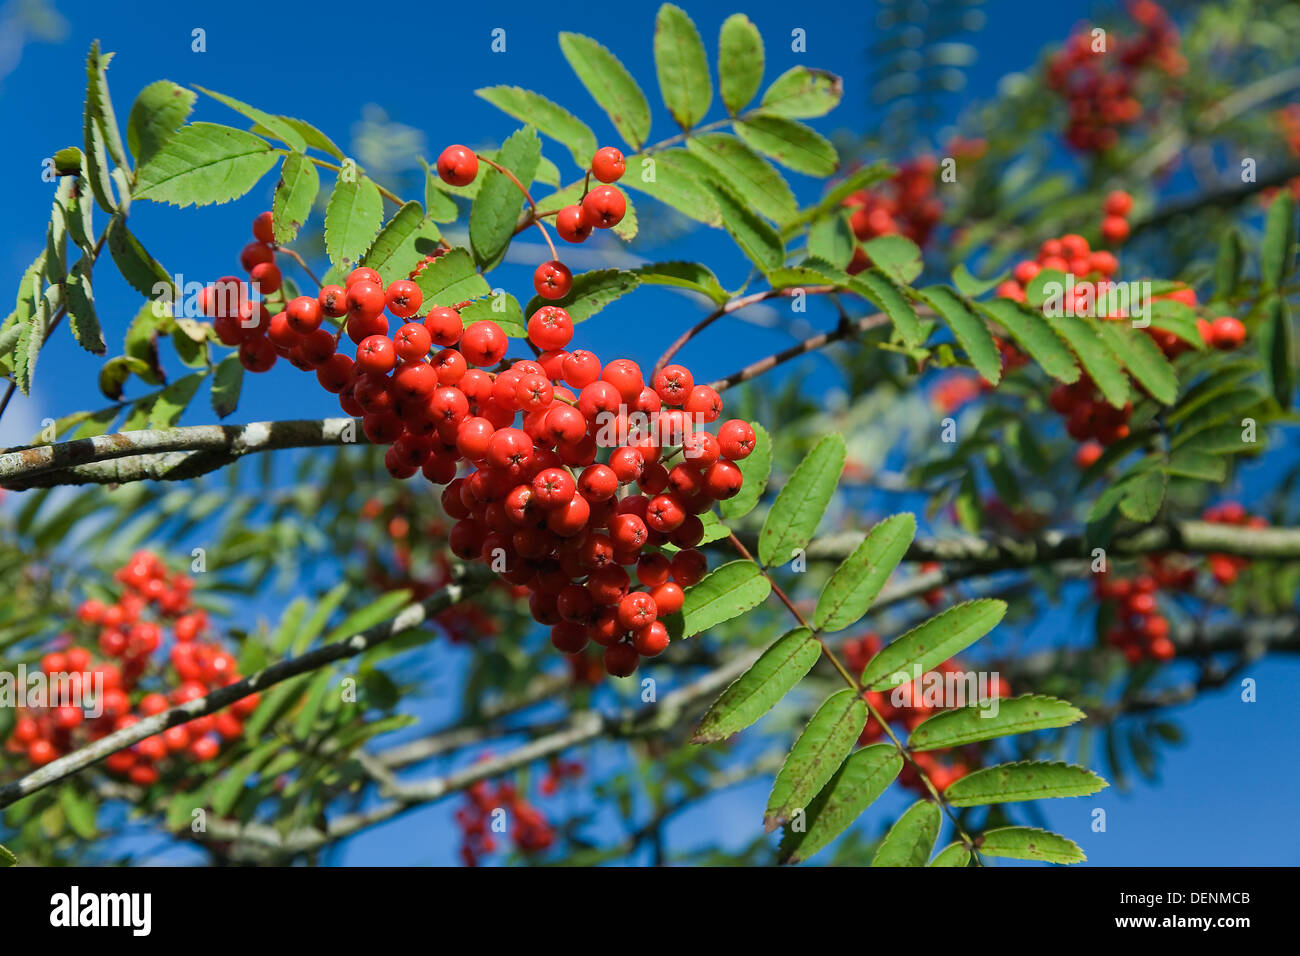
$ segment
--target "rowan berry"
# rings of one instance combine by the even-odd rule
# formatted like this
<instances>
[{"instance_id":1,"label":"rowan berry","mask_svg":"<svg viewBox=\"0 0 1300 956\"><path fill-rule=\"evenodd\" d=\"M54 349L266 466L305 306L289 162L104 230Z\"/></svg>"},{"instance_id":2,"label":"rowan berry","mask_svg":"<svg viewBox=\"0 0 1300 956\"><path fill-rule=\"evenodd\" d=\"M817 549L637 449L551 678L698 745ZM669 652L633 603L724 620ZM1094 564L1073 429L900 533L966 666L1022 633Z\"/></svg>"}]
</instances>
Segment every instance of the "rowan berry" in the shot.
<instances>
[{"instance_id":1,"label":"rowan berry","mask_svg":"<svg viewBox=\"0 0 1300 956\"><path fill-rule=\"evenodd\" d=\"M463 187L473 182L478 172L478 158L473 151L464 146L457 144L445 148L437 160L437 170L441 179L452 186Z\"/></svg>"},{"instance_id":2,"label":"rowan berry","mask_svg":"<svg viewBox=\"0 0 1300 956\"><path fill-rule=\"evenodd\" d=\"M621 151L614 147L601 147L594 155L591 166L593 176L602 183L613 183L620 179L625 173L625 159Z\"/></svg>"},{"instance_id":3,"label":"rowan berry","mask_svg":"<svg viewBox=\"0 0 1300 956\"><path fill-rule=\"evenodd\" d=\"M594 226L588 219L581 205L573 204L564 207L557 213L555 223L557 232L562 239L571 243L580 243L584 241L592 234Z\"/></svg>"},{"instance_id":4,"label":"rowan berry","mask_svg":"<svg viewBox=\"0 0 1300 956\"><path fill-rule=\"evenodd\" d=\"M484 367L495 365L503 359L508 348L508 338L496 323L486 320L481 320L473 323L466 329L460 341L460 349L467 362L473 365Z\"/></svg>"},{"instance_id":5,"label":"rowan berry","mask_svg":"<svg viewBox=\"0 0 1300 956\"><path fill-rule=\"evenodd\" d=\"M538 266L534 274L534 288L542 298L554 300L562 298L568 294L572 286L572 273L563 263L557 260L550 260Z\"/></svg>"},{"instance_id":6,"label":"rowan berry","mask_svg":"<svg viewBox=\"0 0 1300 956\"><path fill-rule=\"evenodd\" d=\"M400 318L408 318L415 315L423 301L423 294L417 283L404 279L400 279L389 284L385 293L385 299L387 307L392 314Z\"/></svg>"},{"instance_id":7,"label":"rowan berry","mask_svg":"<svg viewBox=\"0 0 1300 956\"><path fill-rule=\"evenodd\" d=\"M557 306L543 306L529 318L527 328L529 338L540 350L547 351L562 349L571 341L574 332L571 317L567 311Z\"/></svg>"},{"instance_id":8,"label":"rowan berry","mask_svg":"<svg viewBox=\"0 0 1300 956\"><path fill-rule=\"evenodd\" d=\"M261 212L252 222L252 233L257 241L270 245L273 241L273 213L269 211Z\"/></svg>"},{"instance_id":9,"label":"rowan berry","mask_svg":"<svg viewBox=\"0 0 1300 956\"><path fill-rule=\"evenodd\" d=\"M590 190L582 202L582 209L588 221L597 228L611 228L619 224L626 214L626 199L617 187L609 185L602 185Z\"/></svg>"}]
</instances>

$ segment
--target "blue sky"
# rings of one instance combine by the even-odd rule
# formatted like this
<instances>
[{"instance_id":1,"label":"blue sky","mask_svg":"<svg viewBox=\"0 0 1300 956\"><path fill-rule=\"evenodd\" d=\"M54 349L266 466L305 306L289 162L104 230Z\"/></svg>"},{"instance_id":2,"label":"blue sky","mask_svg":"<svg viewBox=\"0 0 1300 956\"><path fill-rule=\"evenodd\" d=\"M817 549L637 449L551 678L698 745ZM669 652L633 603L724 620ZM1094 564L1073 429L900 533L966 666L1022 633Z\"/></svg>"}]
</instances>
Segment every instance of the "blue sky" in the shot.
<instances>
[{"instance_id":1,"label":"blue sky","mask_svg":"<svg viewBox=\"0 0 1300 956\"><path fill-rule=\"evenodd\" d=\"M675 132L657 96L650 40L656 4L626 2L604 7L572 2L434 5L398 2L374 8L331 2L185 4L136 2L125 6L59 1L68 28L61 42L30 43L0 82L0 120L9 135L0 162L8 227L0 241L0 273L15 280L42 244L53 188L40 181L41 161L62 146L81 143L82 60L93 37L116 54L108 75L122 123L139 88L159 78L207 86L266 109L307 118L346 147L367 107L424 135L429 159L446 143L490 144L505 137L518 124L472 95L478 87L502 83L535 88L583 116L604 142L618 139L561 58L555 36L563 28L588 33L612 48L647 90L655 116L652 141ZM1045 806L1049 823L1085 846L1093 862L1108 865L1165 864L1292 865L1300 862L1300 840L1290 825L1300 764L1290 701L1300 662L1277 660L1254 667L1260 702L1242 705L1230 688L1170 714L1184 724L1189 743L1164 757L1160 784ZM829 69L846 78L842 108L816 124L823 131L864 129L881 119L869 102L866 72L876 4L747 2L686 4L712 52L722 19L739 8L749 15L766 37L768 81L797 62ZM252 216L268 206L273 177L250 196L231 205L183 211L142 202L131 213L132 228L170 270L200 280L233 271ZM1031 65L1042 44L1059 39L1091 9L1087 4L1002 1L988 4L988 26L973 39L981 55L955 105L992 94L1003 72ZM33 398L17 397L0 427L0 445L25 441L44 419L103 404L93 384L98 361L75 348L65 334L42 355ZM666 292L645 292L581 329L585 347L650 363L681 330L700 317L696 306ZM455 852L449 802L410 814L350 842L335 859L347 863L450 863ZM754 835L770 782L764 780L714 798L676 821L669 833L683 842L720 840L736 846ZM328 395L296 386L298 372L282 367L268 375L247 377L238 419L312 417L338 413ZM715 377L790 343L785 332L721 322L688 356L698 378ZM654 258L704 258L730 288L744 280L744 262L717 235L697 234L637 253ZM140 302L120 281L97 283L99 312L111 344L116 345ZM530 264L504 265L500 281L522 299L529 292ZM200 101L195 118L234 123L241 119L213 101ZM1042 625L1049 637L1068 637L1074 617L1064 613ZM1092 808L1107 809L1108 832L1089 833ZM795 27L806 31L807 54L792 53L787 40ZM876 823L907 802L892 795L873 812ZM547 145L568 181L573 171L563 150ZM506 30L506 53L489 52L495 28ZM206 31L206 53L191 50L194 29ZM815 184L795 178L796 191L805 199L815 194ZM437 677L434 686L451 694L456 673ZM201 402L186 423L212 420Z\"/></svg>"}]
</instances>

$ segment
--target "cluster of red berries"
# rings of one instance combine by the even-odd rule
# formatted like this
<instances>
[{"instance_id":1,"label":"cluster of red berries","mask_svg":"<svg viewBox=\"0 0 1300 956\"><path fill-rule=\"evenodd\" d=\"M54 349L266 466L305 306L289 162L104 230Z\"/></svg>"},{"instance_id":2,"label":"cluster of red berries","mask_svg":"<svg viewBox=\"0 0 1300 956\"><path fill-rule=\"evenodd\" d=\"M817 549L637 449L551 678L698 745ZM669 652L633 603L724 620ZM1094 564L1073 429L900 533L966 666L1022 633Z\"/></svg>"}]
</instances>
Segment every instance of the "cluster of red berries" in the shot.
<instances>
[{"instance_id":1,"label":"cluster of red berries","mask_svg":"<svg viewBox=\"0 0 1300 956\"><path fill-rule=\"evenodd\" d=\"M553 845L557 833L544 814L512 783L504 781L494 785L487 781L478 781L466 791L465 800L454 816L463 836L460 851L463 864L472 867L478 866L484 856L494 853L498 848L493 826L498 811L503 811L509 823L509 836L516 849L525 854L542 853ZM552 796L564 781L581 776L585 772L582 762L557 758L552 760L540 786L543 795Z\"/></svg>"},{"instance_id":2,"label":"cluster of red berries","mask_svg":"<svg viewBox=\"0 0 1300 956\"><path fill-rule=\"evenodd\" d=\"M924 247L942 217L943 207L936 193L940 163L933 155L923 155L904 163L890 179L878 186L857 190L842 200L841 205L850 211L849 225L858 243L882 236L901 235ZM983 140L954 137L945 149L946 155L952 159L977 159L985 153L988 144ZM854 275L871 266L871 259L862 246L857 244L847 271Z\"/></svg>"},{"instance_id":3,"label":"cluster of red berries","mask_svg":"<svg viewBox=\"0 0 1300 956\"><path fill-rule=\"evenodd\" d=\"M1115 146L1123 129L1137 121L1143 115L1143 107L1137 96L1140 73L1149 66L1172 76L1180 76L1188 66L1179 49L1179 33L1164 9L1150 0L1136 0L1129 4L1130 15L1141 29L1137 36L1118 38L1112 51L1109 40L1105 52L1095 50L1092 30L1077 32L1047 61L1046 74L1047 85L1066 101L1069 117L1064 139L1072 148L1081 152L1102 152Z\"/></svg>"},{"instance_id":4,"label":"cluster of red berries","mask_svg":"<svg viewBox=\"0 0 1300 956\"><path fill-rule=\"evenodd\" d=\"M77 616L86 640L96 637L101 659L89 649L72 643L78 638L70 634L60 639L64 647L44 655L40 667L46 675L67 675L67 684L76 703L68 701L46 707L21 710L5 749L24 754L33 766L41 766L81 746L240 679L234 658L216 643L202 638L210 629L206 612L191 605L192 580L183 574L169 573L162 561L151 552L140 551L114 574L123 590L114 604L88 599L79 606ZM242 736L244 720L258 707L258 695L250 695L220 712L178 725L107 757L105 768L144 787L159 780L159 767L170 758L201 762L216 758L222 743ZM172 673L153 659L169 626L174 637L166 656ZM168 695L141 685L152 677L175 685ZM86 711L101 712L100 716L90 717Z\"/></svg>"},{"instance_id":5,"label":"cluster of red berries","mask_svg":"<svg viewBox=\"0 0 1300 956\"><path fill-rule=\"evenodd\" d=\"M859 242L882 236L901 235L922 246L927 242L933 229L942 217L943 205L934 193L938 163L935 157L926 155L903 163L896 174L880 186L856 191L841 201L842 205L850 211L850 228ZM870 266L870 259L862 246L856 246L848 271L855 274Z\"/></svg>"},{"instance_id":6,"label":"cluster of red berries","mask_svg":"<svg viewBox=\"0 0 1300 956\"><path fill-rule=\"evenodd\" d=\"M1170 627L1168 619L1159 613L1157 598L1161 591L1190 591L1196 580L1197 568L1186 555L1161 553L1146 556L1141 573L1128 578L1121 578L1108 574L1099 575L1094 582L1094 593L1099 600L1113 603L1116 616L1105 637L1107 643L1121 651L1131 664L1147 658L1162 661L1173 659L1177 651L1169 637ZM1268 527L1267 519L1249 515L1239 502L1226 502L1206 509L1202 516L1204 521L1256 528ZM1249 564L1249 559L1239 556L1216 553L1207 555L1205 565L1212 578L1220 585L1232 585L1241 570Z\"/></svg>"},{"instance_id":7,"label":"cluster of red berries","mask_svg":"<svg viewBox=\"0 0 1300 956\"><path fill-rule=\"evenodd\" d=\"M486 319L464 326L458 307L433 307L420 317L421 289L407 278L385 284L375 269L353 269L343 286L325 286L316 297L298 296L269 320L267 334L243 341L241 349L264 338L271 350L270 361L244 365L258 372L270 366L279 352L299 368L315 368L318 380L351 416L361 416L363 432L373 443L389 445L384 463L392 476L405 479L419 472L445 486L443 508L456 522L448 532L451 551L464 560L482 559L513 586L528 589L533 618L550 626L554 646L572 655L593 641L603 646L607 673L627 677L642 657L661 654L669 639L660 617L680 610L684 588L701 579L707 567L698 545L704 533L700 514L740 491L743 476L735 464L753 451L754 430L740 419L723 423L715 435L696 425L718 420L722 398L680 365L667 366L647 384L637 363L622 358L603 364L592 351L567 349L575 329L566 309L547 304L528 318L527 337L541 354L490 372L505 359L509 339L499 325ZM465 156L452 147L439 159L439 171L456 183L469 174ZM335 350L343 330L357 344L355 359ZM338 336L320 327L325 316L344 319ZM405 323L390 337L386 310ZM633 567L645 591L633 590L625 567ZM475 470L457 478L462 460ZM596 162L599 175L611 174L605 162Z\"/></svg>"},{"instance_id":8,"label":"cluster of red berries","mask_svg":"<svg viewBox=\"0 0 1300 956\"><path fill-rule=\"evenodd\" d=\"M963 674L964 670L954 658L943 662L912 685L908 702L896 707L890 697L895 691L880 692L866 691L863 696L887 723L901 725L908 734L925 720L947 708L931 706L924 701L922 680L933 680L933 674ZM915 762L940 792L979 766L980 756L978 748L968 747L916 752L913 756ZM860 673L880 650L882 642L877 634L871 632L845 642L844 649L846 661L851 671ZM863 745L879 742L885 735L885 729L874 716L869 716L858 742ZM910 761L904 767L898 778L903 785L922 793L927 792ZM1009 685L999 676L993 675L989 692L1000 699L1010 696Z\"/></svg>"}]
</instances>

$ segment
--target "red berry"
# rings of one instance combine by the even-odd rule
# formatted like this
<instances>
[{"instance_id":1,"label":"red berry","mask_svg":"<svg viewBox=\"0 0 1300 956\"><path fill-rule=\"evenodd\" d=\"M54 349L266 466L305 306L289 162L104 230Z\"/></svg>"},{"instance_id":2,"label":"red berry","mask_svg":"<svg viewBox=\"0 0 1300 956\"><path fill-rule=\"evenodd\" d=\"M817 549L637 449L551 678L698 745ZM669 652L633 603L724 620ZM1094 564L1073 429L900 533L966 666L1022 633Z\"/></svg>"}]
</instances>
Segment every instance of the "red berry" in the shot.
<instances>
[{"instance_id":1,"label":"red berry","mask_svg":"<svg viewBox=\"0 0 1300 956\"><path fill-rule=\"evenodd\" d=\"M369 320L381 316L386 303L385 293L381 285L364 279L348 285L345 298L349 320L356 319Z\"/></svg>"},{"instance_id":2,"label":"red berry","mask_svg":"<svg viewBox=\"0 0 1300 956\"><path fill-rule=\"evenodd\" d=\"M591 234L595 226L588 220L581 205L574 204L562 208L556 216L555 224L557 232L564 241L572 243L580 243L586 240Z\"/></svg>"},{"instance_id":3,"label":"red berry","mask_svg":"<svg viewBox=\"0 0 1300 956\"><path fill-rule=\"evenodd\" d=\"M340 286L332 284L322 287L318 295L318 300L323 314L332 317L341 317L347 313L346 296L346 290Z\"/></svg>"},{"instance_id":4,"label":"red berry","mask_svg":"<svg viewBox=\"0 0 1300 956\"><path fill-rule=\"evenodd\" d=\"M1244 343L1246 332L1244 325L1234 317L1222 316L1213 320L1210 327L1210 336L1211 344L1216 348L1222 350L1232 350L1238 348Z\"/></svg>"},{"instance_id":5,"label":"red berry","mask_svg":"<svg viewBox=\"0 0 1300 956\"><path fill-rule=\"evenodd\" d=\"M375 269L368 267L358 267L350 272L345 281L345 288L350 290L352 286L360 282L364 282L379 286L382 290L384 284L381 276Z\"/></svg>"},{"instance_id":6,"label":"red berry","mask_svg":"<svg viewBox=\"0 0 1300 956\"><path fill-rule=\"evenodd\" d=\"M282 283L282 276L277 266L273 263L262 263L253 267L250 271L250 278L256 286L260 294L270 294L279 290Z\"/></svg>"},{"instance_id":7,"label":"red berry","mask_svg":"<svg viewBox=\"0 0 1300 956\"><path fill-rule=\"evenodd\" d=\"M542 298L555 300L563 298L569 292L572 285L572 275L569 269L561 262L557 260L550 260L538 266L534 274L534 286L537 292Z\"/></svg>"},{"instance_id":8,"label":"red berry","mask_svg":"<svg viewBox=\"0 0 1300 956\"><path fill-rule=\"evenodd\" d=\"M322 322L322 309L318 300L308 296L299 296L290 301L284 312L285 317L289 327L299 334L306 334L319 328Z\"/></svg>"},{"instance_id":9,"label":"red berry","mask_svg":"<svg viewBox=\"0 0 1300 956\"><path fill-rule=\"evenodd\" d=\"M607 673L616 677L626 677L634 673L639 662L639 654L633 646L623 643L612 643L604 651L603 660Z\"/></svg>"},{"instance_id":10,"label":"red berry","mask_svg":"<svg viewBox=\"0 0 1300 956\"><path fill-rule=\"evenodd\" d=\"M593 158L591 166L592 173L596 179L603 183L612 183L620 179L625 174L625 159L621 151L614 147L604 147L597 150Z\"/></svg>"},{"instance_id":11,"label":"red berry","mask_svg":"<svg viewBox=\"0 0 1300 956\"><path fill-rule=\"evenodd\" d=\"M241 267L247 272L251 272L257 265L274 263L274 252L268 244L261 242L251 242L244 247L240 255Z\"/></svg>"},{"instance_id":12,"label":"red berry","mask_svg":"<svg viewBox=\"0 0 1300 956\"><path fill-rule=\"evenodd\" d=\"M407 363L420 361L426 357L431 347L431 336L426 326L417 322L408 322L399 329L394 339L394 343L397 356Z\"/></svg>"},{"instance_id":13,"label":"red berry","mask_svg":"<svg viewBox=\"0 0 1300 956\"><path fill-rule=\"evenodd\" d=\"M392 314L400 318L409 318L417 312L423 300L423 294L418 285L410 280L402 279L395 281L388 286L385 295L387 307Z\"/></svg>"},{"instance_id":14,"label":"red berry","mask_svg":"<svg viewBox=\"0 0 1300 956\"><path fill-rule=\"evenodd\" d=\"M1105 214L1109 216L1127 217L1132 209L1133 201L1131 195L1123 191L1117 190L1112 192L1105 198L1103 209Z\"/></svg>"},{"instance_id":15,"label":"red berry","mask_svg":"<svg viewBox=\"0 0 1300 956\"><path fill-rule=\"evenodd\" d=\"M429 312L424 321L425 326L429 331L433 342L441 346L448 347L454 345L461 340L463 333L463 324L459 313L453 309L445 307L433 307Z\"/></svg>"},{"instance_id":16,"label":"red berry","mask_svg":"<svg viewBox=\"0 0 1300 956\"><path fill-rule=\"evenodd\" d=\"M239 353L240 361L244 368L251 372L258 373L269 371L274 365L277 359L275 347L269 339L263 336L259 336L247 340L239 346Z\"/></svg>"},{"instance_id":17,"label":"red berry","mask_svg":"<svg viewBox=\"0 0 1300 956\"><path fill-rule=\"evenodd\" d=\"M529 318L527 328L529 338L540 350L547 351L563 349L573 338L573 325L569 312L557 306L543 306Z\"/></svg>"},{"instance_id":18,"label":"red berry","mask_svg":"<svg viewBox=\"0 0 1300 956\"><path fill-rule=\"evenodd\" d=\"M755 446L756 437L753 429L747 422L737 419L732 419L723 424L718 430L718 440L720 451L722 456L732 461L742 460L751 454Z\"/></svg>"},{"instance_id":19,"label":"red berry","mask_svg":"<svg viewBox=\"0 0 1300 956\"><path fill-rule=\"evenodd\" d=\"M488 320L481 320L471 324L465 331L460 341L460 349L467 362L476 366L485 367L496 365L503 359L508 348L508 338L502 329L495 323Z\"/></svg>"},{"instance_id":20,"label":"red berry","mask_svg":"<svg viewBox=\"0 0 1300 956\"><path fill-rule=\"evenodd\" d=\"M473 151L459 144L447 147L438 158L437 165L438 174L443 181L451 185L461 187L469 185L476 178L478 170L478 160Z\"/></svg>"},{"instance_id":21,"label":"red berry","mask_svg":"<svg viewBox=\"0 0 1300 956\"><path fill-rule=\"evenodd\" d=\"M252 222L252 233L257 241L268 244L273 243L273 214L269 211L261 212Z\"/></svg>"},{"instance_id":22,"label":"red berry","mask_svg":"<svg viewBox=\"0 0 1300 956\"><path fill-rule=\"evenodd\" d=\"M636 630L633 635L633 646L642 657L655 657L664 651L670 643L670 638L666 628L660 621L655 621L647 626Z\"/></svg>"},{"instance_id":23,"label":"red berry","mask_svg":"<svg viewBox=\"0 0 1300 956\"><path fill-rule=\"evenodd\" d=\"M597 228L611 228L621 222L626 212L626 199L618 188L610 185L603 185L590 190L582 203L582 209L588 221Z\"/></svg>"},{"instance_id":24,"label":"red berry","mask_svg":"<svg viewBox=\"0 0 1300 956\"><path fill-rule=\"evenodd\" d=\"M1101 234L1104 241L1111 245L1118 245L1128 238L1130 231L1129 223L1124 218L1116 216L1108 216L1103 219L1101 226Z\"/></svg>"},{"instance_id":25,"label":"red berry","mask_svg":"<svg viewBox=\"0 0 1300 956\"><path fill-rule=\"evenodd\" d=\"M364 339L358 346L355 365L363 372L378 375L384 375L393 368L396 362L396 354L393 342L387 336L371 335Z\"/></svg>"}]
</instances>

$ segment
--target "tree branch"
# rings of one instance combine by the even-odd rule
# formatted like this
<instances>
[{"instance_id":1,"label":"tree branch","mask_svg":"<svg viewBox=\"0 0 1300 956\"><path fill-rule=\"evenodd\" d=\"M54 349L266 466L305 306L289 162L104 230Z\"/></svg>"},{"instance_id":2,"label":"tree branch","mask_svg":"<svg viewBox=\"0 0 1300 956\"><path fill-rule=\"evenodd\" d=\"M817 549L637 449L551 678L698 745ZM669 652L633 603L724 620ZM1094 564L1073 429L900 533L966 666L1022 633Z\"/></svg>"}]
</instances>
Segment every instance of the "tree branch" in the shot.
<instances>
[{"instance_id":1,"label":"tree branch","mask_svg":"<svg viewBox=\"0 0 1300 956\"><path fill-rule=\"evenodd\" d=\"M298 420L250 423L243 425L207 425L133 431L10 450L0 455L0 487L16 490L64 484L119 483L149 479L178 480L212 471L248 454L286 448L369 443L356 420L349 418L329 418L320 420Z\"/></svg>"}]
</instances>

